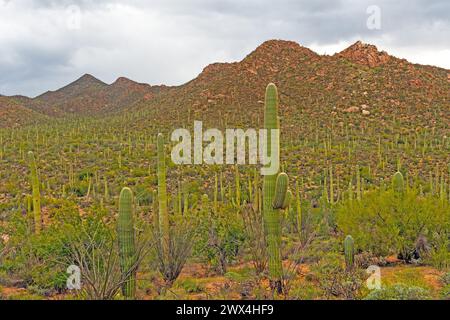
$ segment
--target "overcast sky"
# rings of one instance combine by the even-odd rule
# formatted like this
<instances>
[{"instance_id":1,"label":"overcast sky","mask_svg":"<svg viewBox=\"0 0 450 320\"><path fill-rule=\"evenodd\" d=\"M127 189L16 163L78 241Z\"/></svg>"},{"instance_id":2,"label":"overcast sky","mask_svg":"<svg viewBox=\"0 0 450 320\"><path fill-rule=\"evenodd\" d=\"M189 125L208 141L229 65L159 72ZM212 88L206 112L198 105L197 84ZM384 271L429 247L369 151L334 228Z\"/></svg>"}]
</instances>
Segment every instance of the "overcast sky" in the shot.
<instances>
[{"instance_id":1,"label":"overcast sky","mask_svg":"<svg viewBox=\"0 0 450 320\"><path fill-rule=\"evenodd\" d=\"M110 84L119 76L125 76L137 81L153 84L177 85L189 81L198 75L206 65L215 62L228 62L240 60L264 41L270 39L293 40L320 53L332 54L345 48L357 40L374 44L394 55L419 63L436 65L450 69L450 0L339 0L335 1L317 0L144 0L117 1L112 0L0 0L0 94L10 95L19 94L34 96L48 90L54 90L74 80L84 74L89 73Z\"/></svg>"}]
</instances>

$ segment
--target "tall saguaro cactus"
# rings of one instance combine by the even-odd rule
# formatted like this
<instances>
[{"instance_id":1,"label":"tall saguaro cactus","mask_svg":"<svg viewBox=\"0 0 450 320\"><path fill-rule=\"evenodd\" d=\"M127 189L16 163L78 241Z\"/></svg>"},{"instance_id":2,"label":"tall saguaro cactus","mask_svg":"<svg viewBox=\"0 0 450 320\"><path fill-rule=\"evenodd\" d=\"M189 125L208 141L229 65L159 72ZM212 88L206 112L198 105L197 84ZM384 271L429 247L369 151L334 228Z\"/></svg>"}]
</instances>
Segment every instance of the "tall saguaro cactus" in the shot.
<instances>
[{"instance_id":1,"label":"tall saguaro cactus","mask_svg":"<svg viewBox=\"0 0 450 320\"><path fill-rule=\"evenodd\" d=\"M126 280L122 287L122 292L125 297L131 299L135 299L136 285L136 272L135 268L136 262L135 234L133 212L133 196L132 191L128 188L124 188L121 192L119 200L118 234L120 260L120 264L122 273L127 273L128 275Z\"/></svg>"},{"instance_id":2,"label":"tall saguaro cactus","mask_svg":"<svg viewBox=\"0 0 450 320\"><path fill-rule=\"evenodd\" d=\"M281 292L282 288L281 283L282 276L281 243L281 235L280 212L273 207L274 201L277 178L277 174L265 175L263 181L263 205L264 221L267 234L267 241L269 261L269 275L272 287ZM272 130L279 130L278 109L278 96L277 87L273 84L269 84L266 90L265 105L265 113L264 124L267 131L267 154L271 155L272 151L276 153L276 150L272 150ZM279 146L279 135L275 136L278 141L273 142ZM288 178L283 176L280 181L281 184L284 178ZM276 204L280 202L278 198Z\"/></svg>"},{"instance_id":3,"label":"tall saguaro cactus","mask_svg":"<svg viewBox=\"0 0 450 320\"><path fill-rule=\"evenodd\" d=\"M167 262L170 252L170 226L168 210L167 205L167 189L166 174L165 151L165 147L164 138L163 134L158 134L157 141L157 166L158 188L159 217L159 230L161 238L161 245Z\"/></svg>"},{"instance_id":4,"label":"tall saguaro cactus","mask_svg":"<svg viewBox=\"0 0 450 320\"><path fill-rule=\"evenodd\" d=\"M353 268L354 264L354 257L355 253L354 246L354 240L352 236L348 234L344 241L344 249L345 261L347 270L351 270Z\"/></svg>"},{"instance_id":5,"label":"tall saguaro cactus","mask_svg":"<svg viewBox=\"0 0 450 320\"><path fill-rule=\"evenodd\" d=\"M39 234L42 229L41 206L40 190L39 181L36 162L34 154L31 150L28 154L28 159L30 168L31 176L30 174L31 179L32 193L33 211L34 219L34 229L36 234Z\"/></svg>"}]
</instances>

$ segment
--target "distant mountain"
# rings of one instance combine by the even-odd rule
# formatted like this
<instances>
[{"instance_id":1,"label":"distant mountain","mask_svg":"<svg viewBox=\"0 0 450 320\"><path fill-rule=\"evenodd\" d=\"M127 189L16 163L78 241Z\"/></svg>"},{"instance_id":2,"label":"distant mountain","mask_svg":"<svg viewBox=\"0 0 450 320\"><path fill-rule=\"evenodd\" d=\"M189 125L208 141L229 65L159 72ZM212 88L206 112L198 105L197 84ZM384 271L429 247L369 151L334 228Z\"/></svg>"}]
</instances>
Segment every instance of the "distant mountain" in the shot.
<instances>
[{"instance_id":1,"label":"distant mountain","mask_svg":"<svg viewBox=\"0 0 450 320\"><path fill-rule=\"evenodd\" d=\"M432 125L436 113L440 113L441 119L450 121L450 112L449 70L436 67L413 64L380 51L374 46L357 42L342 52L332 56L320 55L294 42L277 40L271 40L264 43L240 62L211 64L197 78L182 86L163 92L154 99L136 104L131 109L146 110L154 123L185 123L193 118L210 122L216 126L226 118L230 122L244 123L253 126L261 122L263 115L261 106L266 86L270 81L279 86L282 122L287 128L298 125L299 120L307 118L319 122L327 122L332 118L338 123L348 119L357 122L363 119L378 123L383 126L384 121L393 117L409 122L414 126L426 127Z\"/></svg>"},{"instance_id":2,"label":"distant mountain","mask_svg":"<svg viewBox=\"0 0 450 320\"><path fill-rule=\"evenodd\" d=\"M301 116L307 115L318 121L332 118L339 122L349 117L356 120L364 118L382 124L385 119L394 116L401 120L409 121L416 126L430 126L437 111L442 119L450 121L449 102L450 98L449 81L449 70L436 67L413 64L380 51L374 46L359 41L334 56L320 55L292 41L271 40L265 42L241 61L233 63L217 63L207 66L198 77L183 85L175 87L153 86L138 83L122 77L109 85L90 75L85 75L74 82L54 92L48 92L34 99L16 96L15 101L24 108L23 112L31 110L38 114L54 117L63 117L67 115L89 116L119 114L124 111L145 113L139 120L146 122L150 120L159 125L173 124L195 119L209 121L216 124L226 119L241 117L243 121L252 124L262 118L262 102L266 85L271 82L276 83L280 91L281 112L284 126L295 126Z\"/></svg>"},{"instance_id":3,"label":"distant mountain","mask_svg":"<svg viewBox=\"0 0 450 320\"><path fill-rule=\"evenodd\" d=\"M10 97L0 96L0 127L17 127L39 123L45 120L48 120L48 117L29 108L24 105L29 101L29 98L23 97Z\"/></svg>"},{"instance_id":4,"label":"distant mountain","mask_svg":"<svg viewBox=\"0 0 450 320\"><path fill-rule=\"evenodd\" d=\"M141 84L122 77L118 79L113 84L109 85L97 79L91 75L86 74L74 82L54 92L47 92L40 96L34 99L35 107L40 111L47 114L54 115L73 114L82 115L103 114L120 110L140 100L150 99L159 89L146 84Z\"/></svg>"}]
</instances>

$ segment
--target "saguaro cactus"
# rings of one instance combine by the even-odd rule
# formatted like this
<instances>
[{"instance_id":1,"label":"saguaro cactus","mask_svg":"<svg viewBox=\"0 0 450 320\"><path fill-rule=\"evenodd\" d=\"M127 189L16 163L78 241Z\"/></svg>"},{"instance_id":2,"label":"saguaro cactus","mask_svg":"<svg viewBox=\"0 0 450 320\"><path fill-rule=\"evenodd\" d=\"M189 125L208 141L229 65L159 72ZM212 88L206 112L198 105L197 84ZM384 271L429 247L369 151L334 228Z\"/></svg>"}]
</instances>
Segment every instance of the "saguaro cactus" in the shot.
<instances>
[{"instance_id":1,"label":"saguaro cactus","mask_svg":"<svg viewBox=\"0 0 450 320\"><path fill-rule=\"evenodd\" d=\"M41 209L40 187L38 175L36 162L34 154L31 150L28 154L28 157L31 175L29 176L31 177L32 193L33 210L34 218L34 229L36 234L39 234L42 228Z\"/></svg>"},{"instance_id":2,"label":"saguaro cactus","mask_svg":"<svg viewBox=\"0 0 450 320\"><path fill-rule=\"evenodd\" d=\"M282 289L281 281L282 277L281 242L281 233L280 216L279 211L273 208L277 178L278 174L264 175L263 186L263 205L264 221L267 234L267 241L269 261L269 275L271 282L271 286L280 293ZM266 90L265 105L265 115L264 124L267 131L267 154L271 156L272 150L272 130L279 130L278 109L278 93L275 84L269 84ZM279 146L279 137L277 134L275 143ZM283 176L279 179L281 184L287 176ZM276 204L280 203L280 199L276 199ZM282 186L280 184L279 189L280 191ZM284 201L284 197L281 192Z\"/></svg>"},{"instance_id":3,"label":"saguaro cactus","mask_svg":"<svg viewBox=\"0 0 450 320\"><path fill-rule=\"evenodd\" d=\"M298 180L296 183L296 203L297 223L297 227L300 238L301 240L302 238L303 220L302 216L301 199Z\"/></svg>"},{"instance_id":4,"label":"saguaro cactus","mask_svg":"<svg viewBox=\"0 0 450 320\"><path fill-rule=\"evenodd\" d=\"M165 153L165 149L164 138L163 134L158 134L157 141L157 166L158 188L159 217L159 230L161 238L161 246L167 261L170 254L170 226L168 210L167 205L167 191L166 172Z\"/></svg>"},{"instance_id":5,"label":"saguaro cactus","mask_svg":"<svg viewBox=\"0 0 450 320\"><path fill-rule=\"evenodd\" d=\"M128 188L124 188L121 192L119 200L118 234L120 260L121 272L128 274L125 282L122 287L122 292L125 297L131 299L135 299L136 285L136 272L135 268L136 262L135 233L134 229L133 206L133 198L132 191Z\"/></svg>"},{"instance_id":6,"label":"saguaro cactus","mask_svg":"<svg viewBox=\"0 0 450 320\"><path fill-rule=\"evenodd\" d=\"M344 251L346 267L349 270L353 268L354 264L354 253L355 255L354 246L354 240L352 236L348 234L344 241Z\"/></svg>"},{"instance_id":7,"label":"saguaro cactus","mask_svg":"<svg viewBox=\"0 0 450 320\"><path fill-rule=\"evenodd\" d=\"M397 172L393 177L393 178L392 182L394 191L399 193L403 193L404 189L404 180L403 176L401 172Z\"/></svg>"}]
</instances>

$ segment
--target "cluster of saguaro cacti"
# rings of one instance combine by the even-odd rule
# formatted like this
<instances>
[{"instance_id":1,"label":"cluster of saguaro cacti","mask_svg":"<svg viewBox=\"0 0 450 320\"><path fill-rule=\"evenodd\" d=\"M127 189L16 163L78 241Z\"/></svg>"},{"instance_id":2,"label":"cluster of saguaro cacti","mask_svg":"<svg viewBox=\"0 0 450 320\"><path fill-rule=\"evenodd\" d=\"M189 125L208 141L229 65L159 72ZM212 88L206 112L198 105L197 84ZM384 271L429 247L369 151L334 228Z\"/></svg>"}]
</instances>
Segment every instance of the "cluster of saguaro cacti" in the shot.
<instances>
[{"instance_id":1,"label":"cluster of saguaro cacti","mask_svg":"<svg viewBox=\"0 0 450 320\"><path fill-rule=\"evenodd\" d=\"M122 286L122 292L125 297L131 299L135 298L136 286L136 271L135 269L137 260L135 244L135 236L133 212L133 196L132 191L128 188L124 188L121 192L119 200L118 232L119 251L121 272L127 276Z\"/></svg>"},{"instance_id":2,"label":"cluster of saguaro cacti","mask_svg":"<svg viewBox=\"0 0 450 320\"><path fill-rule=\"evenodd\" d=\"M345 262L347 270L351 270L353 268L354 264L354 257L355 253L354 244L354 240L352 236L351 235L347 235L344 241L344 248Z\"/></svg>"},{"instance_id":3,"label":"cluster of saguaro cacti","mask_svg":"<svg viewBox=\"0 0 450 320\"><path fill-rule=\"evenodd\" d=\"M38 175L36 162L34 154L31 150L28 154L28 158L30 169L31 174L32 198L33 209L34 221L34 229L36 234L39 234L42 228L41 208L40 187Z\"/></svg>"},{"instance_id":4,"label":"cluster of saguaro cacti","mask_svg":"<svg viewBox=\"0 0 450 320\"><path fill-rule=\"evenodd\" d=\"M285 173L278 174L276 173L271 175L265 175L263 181L263 210L265 226L267 234L267 241L269 261L269 275L272 287L281 293L282 287L281 281L283 275L281 255L281 231L280 210L285 209L288 205L292 197L292 193L288 189L289 179ZM267 152L269 156L274 152L278 152L280 143L279 138L279 133L272 137L272 130L279 130L278 108L278 93L275 84L269 84L266 90L265 113L265 118L264 122L268 137L267 146ZM277 145L277 150L272 150L272 144ZM274 142L270 140L274 138L278 140Z\"/></svg>"}]
</instances>

